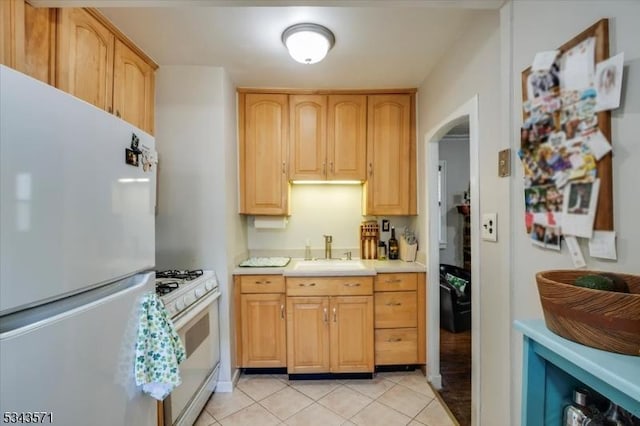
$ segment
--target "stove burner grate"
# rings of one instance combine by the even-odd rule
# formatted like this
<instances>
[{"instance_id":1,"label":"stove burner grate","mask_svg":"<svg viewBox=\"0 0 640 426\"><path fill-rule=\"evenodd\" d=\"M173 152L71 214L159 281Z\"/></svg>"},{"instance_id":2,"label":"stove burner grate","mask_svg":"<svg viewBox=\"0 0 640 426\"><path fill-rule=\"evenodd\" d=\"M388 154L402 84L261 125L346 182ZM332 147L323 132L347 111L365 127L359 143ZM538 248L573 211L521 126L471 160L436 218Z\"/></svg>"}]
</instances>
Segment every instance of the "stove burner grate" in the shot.
<instances>
[{"instance_id":1,"label":"stove burner grate","mask_svg":"<svg viewBox=\"0 0 640 426\"><path fill-rule=\"evenodd\" d=\"M161 296L170 293L170 292L179 288L179 283L175 281L170 282L158 283L156 285L156 293Z\"/></svg>"},{"instance_id":2,"label":"stove burner grate","mask_svg":"<svg viewBox=\"0 0 640 426\"><path fill-rule=\"evenodd\" d=\"M203 275L203 270L199 269L197 270L169 270L156 272L156 278L162 278L183 279L189 281L197 278Z\"/></svg>"}]
</instances>

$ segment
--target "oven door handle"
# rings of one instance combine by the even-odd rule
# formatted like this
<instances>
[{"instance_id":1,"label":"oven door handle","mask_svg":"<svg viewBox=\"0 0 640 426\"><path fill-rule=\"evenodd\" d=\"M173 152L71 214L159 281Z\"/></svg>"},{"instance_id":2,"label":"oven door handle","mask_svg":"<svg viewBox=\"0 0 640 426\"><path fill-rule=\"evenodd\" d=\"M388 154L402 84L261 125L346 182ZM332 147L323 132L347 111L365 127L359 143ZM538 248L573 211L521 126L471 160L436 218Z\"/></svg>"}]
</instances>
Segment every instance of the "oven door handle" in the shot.
<instances>
[{"instance_id":1,"label":"oven door handle","mask_svg":"<svg viewBox=\"0 0 640 426\"><path fill-rule=\"evenodd\" d=\"M198 300L191 305L177 317L173 319L174 326L178 331L187 324L216 300L221 296L221 292L219 290L215 290L206 297Z\"/></svg>"}]
</instances>

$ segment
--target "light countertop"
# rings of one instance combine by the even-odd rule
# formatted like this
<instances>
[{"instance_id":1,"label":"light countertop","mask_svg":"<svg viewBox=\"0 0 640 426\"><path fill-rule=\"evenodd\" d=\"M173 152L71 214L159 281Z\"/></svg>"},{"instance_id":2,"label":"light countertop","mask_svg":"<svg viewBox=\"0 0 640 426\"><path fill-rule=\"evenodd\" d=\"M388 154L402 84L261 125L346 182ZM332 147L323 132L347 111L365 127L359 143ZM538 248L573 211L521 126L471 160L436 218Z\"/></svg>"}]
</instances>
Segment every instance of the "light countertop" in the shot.
<instances>
[{"instance_id":1,"label":"light countertop","mask_svg":"<svg viewBox=\"0 0 640 426\"><path fill-rule=\"evenodd\" d=\"M286 267L236 267L233 271L233 275L274 275L297 276L372 276L381 273L399 273L426 272L426 265L416 262L406 262L399 260L361 260L365 268L363 269L323 270L319 273L320 269L311 271L307 270L296 270L295 265L303 259L292 259Z\"/></svg>"}]
</instances>

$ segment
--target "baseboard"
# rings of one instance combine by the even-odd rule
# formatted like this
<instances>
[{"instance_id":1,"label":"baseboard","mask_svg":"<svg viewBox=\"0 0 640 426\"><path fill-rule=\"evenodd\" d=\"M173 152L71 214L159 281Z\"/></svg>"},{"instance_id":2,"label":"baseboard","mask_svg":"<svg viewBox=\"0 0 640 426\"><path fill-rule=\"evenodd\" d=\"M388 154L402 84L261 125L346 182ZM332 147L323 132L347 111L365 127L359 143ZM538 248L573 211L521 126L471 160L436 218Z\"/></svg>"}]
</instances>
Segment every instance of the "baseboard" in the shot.
<instances>
[{"instance_id":1,"label":"baseboard","mask_svg":"<svg viewBox=\"0 0 640 426\"><path fill-rule=\"evenodd\" d=\"M436 375L428 377L428 381L431 385L431 386L437 390L443 389L442 388L442 376L439 374Z\"/></svg>"},{"instance_id":2,"label":"baseboard","mask_svg":"<svg viewBox=\"0 0 640 426\"><path fill-rule=\"evenodd\" d=\"M238 381L240 374L240 369L235 369L233 376L230 381L218 381L216 388L216 392L223 393L228 393L232 392Z\"/></svg>"}]
</instances>

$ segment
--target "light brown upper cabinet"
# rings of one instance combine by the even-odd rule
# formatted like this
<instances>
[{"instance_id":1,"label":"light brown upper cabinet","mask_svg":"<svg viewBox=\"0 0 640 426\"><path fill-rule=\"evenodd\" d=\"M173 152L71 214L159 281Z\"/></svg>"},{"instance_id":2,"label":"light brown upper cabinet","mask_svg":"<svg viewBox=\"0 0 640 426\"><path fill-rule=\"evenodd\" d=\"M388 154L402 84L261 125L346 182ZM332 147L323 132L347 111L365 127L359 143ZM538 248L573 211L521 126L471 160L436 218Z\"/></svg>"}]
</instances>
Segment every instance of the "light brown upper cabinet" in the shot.
<instances>
[{"instance_id":1,"label":"light brown upper cabinet","mask_svg":"<svg viewBox=\"0 0 640 426\"><path fill-rule=\"evenodd\" d=\"M46 83L55 86L56 26L57 9L53 8L36 8L25 2L24 6L25 16L25 73Z\"/></svg>"},{"instance_id":2,"label":"light brown upper cabinet","mask_svg":"<svg viewBox=\"0 0 640 426\"><path fill-rule=\"evenodd\" d=\"M13 60L13 67L118 116L149 133L154 132L154 78L157 65L96 10L79 8L35 8L21 0L1 1L0 18L4 21L7 16L15 16L15 21L22 21L23 25L19 31L17 24L13 24L15 35L9 44L3 39L1 44L15 47L13 57L22 57L21 61ZM7 56L3 46L2 57Z\"/></svg>"},{"instance_id":3,"label":"light brown upper cabinet","mask_svg":"<svg viewBox=\"0 0 640 426\"><path fill-rule=\"evenodd\" d=\"M289 185L287 177L287 164L289 117L289 107L287 94L239 93L239 99L240 185L240 213L260 215L289 215Z\"/></svg>"},{"instance_id":4,"label":"light brown upper cabinet","mask_svg":"<svg viewBox=\"0 0 640 426\"><path fill-rule=\"evenodd\" d=\"M24 66L24 39L25 7L24 0L0 0L0 63L23 72Z\"/></svg>"},{"instance_id":5,"label":"light brown upper cabinet","mask_svg":"<svg viewBox=\"0 0 640 426\"><path fill-rule=\"evenodd\" d=\"M290 95L291 139L290 150L290 163L289 180L365 180L366 154L366 95Z\"/></svg>"},{"instance_id":6,"label":"light brown upper cabinet","mask_svg":"<svg viewBox=\"0 0 640 426\"><path fill-rule=\"evenodd\" d=\"M367 156L367 179L364 195L366 200L363 204L366 215L409 215L416 214L416 170L414 116L414 96L410 94L390 94L388 95L369 95L368 101Z\"/></svg>"},{"instance_id":7,"label":"light brown upper cabinet","mask_svg":"<svg viewBox=\"0 0 640 426\"><path fill-rule=\"evenodd\" d=\"M115 40L113 100L113 112L117 116L149 133L153 133L154 101L154 82L155 76L154 69L130 48L119 40Z\"/></svg>"},{"instance_id":8,"label":"light brown upper cabinet","mask_svg":"<svg viewBox=\"0 0 640 426\"><path fill-rule=\"evenodd\" d=\"M58 22L56 86L61 89L98 107L108 111L112 112L114 50L115 36L109 29L93 16L83 9L77 8L65 8L58 11Z\"/></svg>"}]
</instances>

